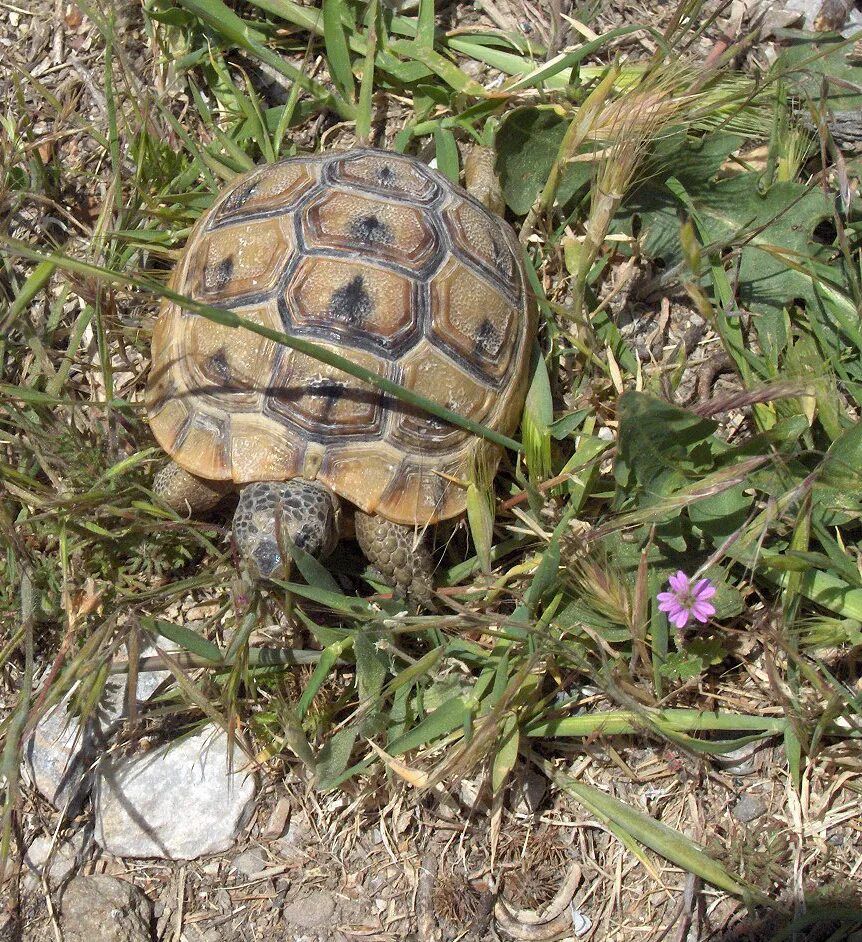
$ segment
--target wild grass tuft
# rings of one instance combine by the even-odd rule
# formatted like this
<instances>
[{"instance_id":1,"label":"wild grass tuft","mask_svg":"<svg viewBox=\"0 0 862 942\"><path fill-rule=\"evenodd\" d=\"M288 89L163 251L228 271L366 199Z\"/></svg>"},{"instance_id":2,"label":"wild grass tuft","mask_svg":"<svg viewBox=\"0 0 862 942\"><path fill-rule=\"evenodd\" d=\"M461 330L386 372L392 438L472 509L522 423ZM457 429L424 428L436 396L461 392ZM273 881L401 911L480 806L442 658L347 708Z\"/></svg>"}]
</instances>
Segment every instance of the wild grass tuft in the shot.
<instances>
[{"instance_id":1,"label":"wild grass tuft","mask_svg":"<svg viewBox=\"0 0 862 942\"><path fill-rule=\"evenodd\" d=\"M213 723L250 732L250 746L262 763L297 768L316 787L369 794L395 775L425 800L452 794L459 778L481 778L497 816L517 775L532 766L583 809L654 882L662 859L729 895L769 905L784 891L781 869L818 830L811 789L824 803L858 797L862 578L859 560L862 379L857 231L845 162L824 124L816 147L790 105L830 50L784 64L758 83L722 63L700 70L690 58L701 35L696 4L682 4L660 34L651 24L623 26L586 41L570 30L562 48L475 22L447 30L433 2L399 13L386 4L326 0L319 9L282 0L260 0L235 8L220 2L146 0L143 20L152 88L131 69L117 24L79 3L97 28L86 81L68 88L15 67L0 127L0 195L6 216L0 272L0 488L0 658L6 697L1 719L4 860L21 806L20 755L25 738L47 709L67 697L72 712L91 714L123 648L135 659L151 640L160 647L137 670L168 666L175 686L131 722ZM455 179L472 142L494 146L509 221L520 231L539 318L530 389L519 433L504 437L307 342L269 330L265 335L360 377L505 449L496 481L480 455L467 482L468 523L441 538L435 612L408 612L346 544L326 566L296 550L292 578L261 590L245 578L229 543L226 516L188 520L159 503L150 486L161 457L146 427L142 398L159 296L240 330L266 331L232 313L175 295L166 280L192 227L223 184L260 162L358 142L419 153ZM712 857L693 782L713 783L721 759L755 743L772 750L768 778L785 781L799 820L751 866L747 848L729 839L722 860ZM655 598L679 569L714 582L716 615L706 628L674 634ZM659 765L676 818L640 808L637 749ZM824 92L828 101L862 82L855 73ZM649 39L651 58L634 62L635 37ZM705 809L717 833L724 810Z\"/></svg>"}]
</instances>

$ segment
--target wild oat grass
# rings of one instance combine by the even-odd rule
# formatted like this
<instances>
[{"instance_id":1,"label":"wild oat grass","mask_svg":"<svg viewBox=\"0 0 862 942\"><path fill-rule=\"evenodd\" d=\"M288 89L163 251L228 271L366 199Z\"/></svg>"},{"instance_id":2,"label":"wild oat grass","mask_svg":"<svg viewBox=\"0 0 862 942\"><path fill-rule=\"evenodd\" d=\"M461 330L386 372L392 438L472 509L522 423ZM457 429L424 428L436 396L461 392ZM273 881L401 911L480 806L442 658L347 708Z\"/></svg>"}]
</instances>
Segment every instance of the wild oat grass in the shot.
<instances>
[{"instance_id":1,"label":"wild oat grass","mask_svg":"<svg viewBox=\"0 0 862 942\"><path fill-rule=\"evenodd\" d=\"M720 64L703 71L692 57L711 21L686 3L663 25L623 26L584 42L576 31L550 55L551 23L537 20L538 40L473 19L447 30L433 1L399 14L385 4L324 0L321 10L281 0L230 6L217 0L146 0L139 36L151 82L142 82L111 9L79 2L93 32L88 68L98 105L84 114L85 83L65 86L17 61L8 74L0 145L0 199L4 208L0 358L0 541L3 813L2 860L8 859L22 804L20 750L41 714L70 693L73 712L91 713L123 647L133 660L159 634L181 650L137 663L138 672L166 666L176 680L170 692L130 723L211 720L229 730L270 769L300 769L319 789L344 789L359 805L404 781L419 801L450 803L461 778L481 778L498 836L508 790L523 769L535 768L601 832L650 889L671 866L745 903L804 905L804 877L852 870L830 862L823 829L844 827L859 799L861 574L859 560L860 368L858 225L848 208L847 164L824 129L820 148L796 125L790 103L807 73L789 65L757 77ZM161 458L147 431L142 404L150 332L160 295L237 329L265 330L228 312L177 297L165 282L191 227L225 181L262 161L359 141L418 152L456 179L468 143L494 145L511 222L520 230L540 321L530 393L518 439L504 439L420 396L409 401L508 449L495 482L480 461L468 482L468 521L440 540L436 613L408 613L347 546L324 566L297 550L293 578L264 589L251 583L232 553L224 516L188 521L162 505L149 487ZM720 773L711 761L757 743L772 751L766 778L786 783L780 842L709 840L727 825L726 808L699 804ZM715 617L702 633L672 632L656 598L678 569L716 584ZM718 352L733 371L736 387L683 408L681 391ZM404 391L311 344L269 330L269 336L405 397ZM651 346L624 324L627 308L670 333ZM638 786L654 773L667 783L666 807L642 805ZM661 284L666 306L637 298L638 281ZM590 876L597 897L614 889L614 879L599 871ZM685 352L694 314L700 315L701 340ZM638 60L635 36L647 37L655 53ZM458 895L458 875L438 892Z\"/></svg>"}]
</instances>

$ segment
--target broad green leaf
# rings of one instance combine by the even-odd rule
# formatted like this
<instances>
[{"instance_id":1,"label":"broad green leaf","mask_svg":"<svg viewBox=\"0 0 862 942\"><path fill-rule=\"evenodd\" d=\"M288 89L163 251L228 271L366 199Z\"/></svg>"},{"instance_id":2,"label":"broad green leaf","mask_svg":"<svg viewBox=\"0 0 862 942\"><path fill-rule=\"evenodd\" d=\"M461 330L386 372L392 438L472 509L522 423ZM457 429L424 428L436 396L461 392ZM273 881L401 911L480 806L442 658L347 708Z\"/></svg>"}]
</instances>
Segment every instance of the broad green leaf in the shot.
<instances>
[{"instance_id":1,"label":"broad green leaf","mask_svg":"<svg viewBox=\"0 0 862 942\"><path fill-rule=\"evenodd\" d=\"M350 726L335 733L329 738L320 751L317 757L317 786L320 790L324 791L335 786L346 769L350 760L358 734L358 729L354 726Z\"/></svg>"},{"instance_id":2,"label":"broad green leaf","mask_svg":"<svg viewBox=\"0 0 862 942\"><path fill-rule=\"evenodd\" d=\"M364 736L374 735L381 703L380 696L388 671L388 659L376 646L374 636L367 632L359 631L354 636L354 651L356 656L357 676L356 680L360 707L364 715L360 730Z\"/></svg>"},{"instance_id":3,"label":"broad green leaf","mask_svg":"<svg viewBox=\"0 0 862 942\"><path fill-rule=\"evenodd\" d=\"M496 133L497 167L506 203L516 215L525 215L533 205L545 186L570 122L557 109L545 107L527 107L510 111ZM577 191L588 184L593 174L590 163L572 163L564 171L556 193L559 205L565 205Z\"/></svg>"},{"instance_id":4,"label":"broad green leaf","mask_svg":"<svg viewBox=\"0 0 862 942\"><path fill-rule=\"evenodd\" d=\"M160 634L194 654L216 663L221 663L223 659L221 650L212 642L190 628L158 619L144 618L141 625L156 634Z\"/></svg>"},{"instance_id":5,"label":"broad green leaf","mask_svg":"<svg viewBox=\"0 0 862 942\"><path fill-rule=\"evenodd\" d=\"M649 500L671 493L685 484L698 465L710 464L710 451L707 443L717 428L716 422L702 418L664 401L639 392L629 391L619 398L618 411L620 425L618 455L614 473L620 486L628 491L637 483L646 492L645 498Z\"/></svg>"}]
</instances>

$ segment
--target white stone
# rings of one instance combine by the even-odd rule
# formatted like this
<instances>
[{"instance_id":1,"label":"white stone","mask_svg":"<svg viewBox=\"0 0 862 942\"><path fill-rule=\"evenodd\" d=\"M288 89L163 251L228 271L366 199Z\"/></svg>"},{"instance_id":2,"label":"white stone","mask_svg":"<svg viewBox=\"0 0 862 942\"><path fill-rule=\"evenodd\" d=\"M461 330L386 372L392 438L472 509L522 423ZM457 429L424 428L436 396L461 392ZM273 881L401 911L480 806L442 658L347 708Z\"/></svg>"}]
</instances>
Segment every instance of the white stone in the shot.
<instances>
[{"instance_id":1,"label":"white stone","mask_svg":"<svg viewBox=\"0 0 862 942\"><path fill-rule=\"evenodd\" d=\"M95 791L95 838L104 850L116 856L192 859L203 855L221 852L231 847L249 812L255 789L254 774L240 768L242 753L235 749L234 761L239 765L230 773L227 764L227 735L208 726L198 733L139 757L106 759L98 770Z\"/></svg>"},{"instance_id":2,"label":"white stone","mask_svg":"<svg viewBox=\"0 0 862 942\"><path fill-rule=\"evenodd\" d=\"M71 814L76 813L89 787L91 776L87 768L95 755L95 724L91 721L82 726L80 719L68 712L69 697L45 714L37 724L25 748L25 770L35 787L59 811L67 808Z\"/></svg>"},{"instance_id":3,"label":"white stone","mask_svg":"<svg viewBox=\"0 0 862 942\"><path fill-rule=\"evenodd\" d=\"M39 721L25 749L25 771L35 787L58 811L67 808L70 814L76 814L93 781L89 768L95 757L101 740L108 736L118 721L126 716L127 696L127 675L116 675L107 681L95 715L82 726L80 719L68 712L71 693ZM139 672L136 687L136 699L139 704L146 702L165 679L171 676L170 671ZM153 646L141 653L143 657L155 656L156 652ZM168 639L159 638L166 648L174 646Z\"/></svg>"}]
</instances>

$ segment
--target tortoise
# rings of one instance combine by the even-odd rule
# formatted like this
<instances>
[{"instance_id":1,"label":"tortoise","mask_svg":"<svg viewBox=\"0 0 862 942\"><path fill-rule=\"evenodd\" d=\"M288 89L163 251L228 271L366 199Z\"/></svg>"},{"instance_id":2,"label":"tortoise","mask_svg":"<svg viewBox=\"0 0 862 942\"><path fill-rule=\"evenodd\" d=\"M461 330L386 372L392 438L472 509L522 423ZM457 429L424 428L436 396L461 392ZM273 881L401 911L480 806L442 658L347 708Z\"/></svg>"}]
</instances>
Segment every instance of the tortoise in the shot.
<instances>
[{"instance_id":1,"label":"tortoise","mask_svg":"<svg viewBox=\"0 0 862 942\"><path fill-rule=\"evenodd\" d=\"M473 196L414 157L381 150L359 150L291 158L252 170L229 184L195 226L170 280L174 292L231 310L250 320L312 341L492 429L511 435L517 425L524 401L535 319L519 247L511 227L493 210L502 207L487 151L472 154L465 167ZM231 489L241 489L233 523L234 542L256 579L285 574L284 533L303 550L323 559L351 528L366 557L402 595L428 600L433 559L422 537L427 527L463 513L467 502L463 483L478 461L495 470L500 448L328 365L247 330L220 325L164 299L154 332L146 402L151 430L172 461L155 476L154 491L177 511L201 512L212 507Z\"/></svg>"}]
</instances>

